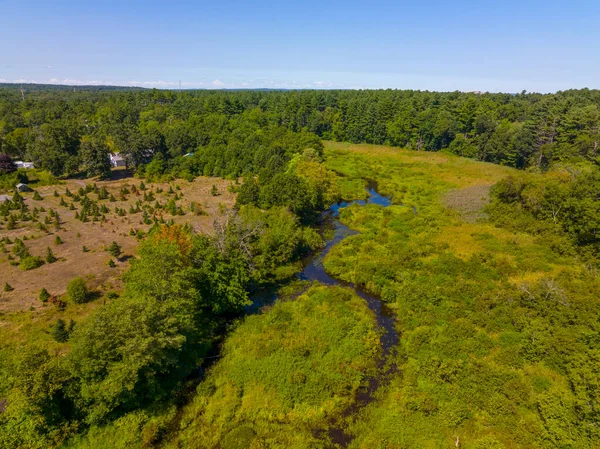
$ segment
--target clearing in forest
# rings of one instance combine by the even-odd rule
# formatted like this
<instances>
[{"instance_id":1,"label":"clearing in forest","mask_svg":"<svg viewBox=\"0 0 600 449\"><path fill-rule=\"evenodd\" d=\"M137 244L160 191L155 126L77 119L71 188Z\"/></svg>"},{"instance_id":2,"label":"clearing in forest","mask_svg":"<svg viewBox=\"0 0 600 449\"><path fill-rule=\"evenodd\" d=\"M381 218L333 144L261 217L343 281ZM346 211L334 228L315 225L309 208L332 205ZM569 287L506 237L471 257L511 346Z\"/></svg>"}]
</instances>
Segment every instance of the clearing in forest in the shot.
<instances>
[{"instance_id":1,"label":"clearing in forest","mask_svg":"<svg viewBox=\"0 0 600 449\"><path fill-rule=\"evenodd\" d=\"M12 230L6 223L2 228L0 236L5 252L0 255L0 312L7 312L43 306L37 297L43 287L52 295L63 295L70 278L83 275L91 289L100 293L121 288L120 274L128 267L128 259L135 253L139 240L155 221L162 220L191 225L197 231L210 231L215 218L222 210L232 208L236 196L227 189L231 182L218 178L200 177L191 182L179 180L168 183L153 183L130 177L117 180L95 182L91 180L68 180L59 185L39 187L35 192L21 193L26 211L23 217L20 210L12 210L11 214L18 217ZM24 270L14 249L16 239L22 240L29 253L46 261L39 268ZM116 258L106 251L113 241L121 246L121 253ZM49 249L57 260L51 263L45 260ZM2 286L9 284L14 290L4 291ZM94 205L84 206L86 196ZM54 212L58 213L58 226ZM94 218L96 206L99 210Z\"/></svg>"}]
</instances>

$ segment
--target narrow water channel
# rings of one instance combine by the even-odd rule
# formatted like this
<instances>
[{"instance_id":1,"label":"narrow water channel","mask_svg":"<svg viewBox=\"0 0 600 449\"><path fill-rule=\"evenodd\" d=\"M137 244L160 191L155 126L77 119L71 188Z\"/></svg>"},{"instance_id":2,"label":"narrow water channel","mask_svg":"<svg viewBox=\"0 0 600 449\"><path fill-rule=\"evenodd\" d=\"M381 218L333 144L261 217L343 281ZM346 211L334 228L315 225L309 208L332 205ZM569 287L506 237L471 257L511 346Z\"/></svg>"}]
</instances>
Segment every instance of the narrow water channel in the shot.
<instances>
[{"instance_id":1,"label":"narrow water channel","mask_svg":"<svg viewBox=\"0 0 600 449\"><path fill-rule=\"evenodd\" d=\"M355 293L366 301L369 307L375 314L378 324L383 331L381 338L382 354L378 367L379 375L369 379L368 385L357 394L356 403L342 414L343 418L353 415L360 409L374 400L374 395L382 380L386 379L388 374L395 369L394 365L386 365L390 351L398 344L399 336L395 326L395 316L387 306L377 297L368 293L362 287L335 278L326 273L323 264L323 260L333 246L341 242L344 238L357 233L346 226L339 221L340 209L356 204L364 206L368 204L374 204L384 207L391 205L391 199L382 195L378 192L374 183L369 183L367 189L369 196L367 200L360 200L349 202L341 202L332 206L325 214L326 225L332 227L333 237L326 242L326 246L321 251L310 256L305 262L304 268L299 274L300 280L316 281L328 285L337 285L352 288ZM343 428L333 423L328 432L330 440L340 447L346 447L350 442L352 438L344 432Z\"/></svg>"}]
</instances>

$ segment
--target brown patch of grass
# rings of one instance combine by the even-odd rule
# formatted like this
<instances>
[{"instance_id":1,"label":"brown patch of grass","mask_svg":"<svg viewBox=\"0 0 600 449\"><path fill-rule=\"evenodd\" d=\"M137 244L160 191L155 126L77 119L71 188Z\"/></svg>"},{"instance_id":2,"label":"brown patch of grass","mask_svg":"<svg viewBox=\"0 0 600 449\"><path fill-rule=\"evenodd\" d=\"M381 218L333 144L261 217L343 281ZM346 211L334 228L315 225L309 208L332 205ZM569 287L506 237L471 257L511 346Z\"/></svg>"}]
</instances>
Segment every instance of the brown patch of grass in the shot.
<instances>
[{"instance_id":1,"label":"brown patch of grass","mask_svg":"<svg viewBox=\"0 0 600 449\"><path fill-rule=\"evenodd\" d=\"M462 219L470 223L486 218L486 214L483 212L483 208L489 203L489 192L491 185L481 184L459 189L451 190L444 196L444 204L448 207L460 213Z\"/></svg>"}]
</instances>

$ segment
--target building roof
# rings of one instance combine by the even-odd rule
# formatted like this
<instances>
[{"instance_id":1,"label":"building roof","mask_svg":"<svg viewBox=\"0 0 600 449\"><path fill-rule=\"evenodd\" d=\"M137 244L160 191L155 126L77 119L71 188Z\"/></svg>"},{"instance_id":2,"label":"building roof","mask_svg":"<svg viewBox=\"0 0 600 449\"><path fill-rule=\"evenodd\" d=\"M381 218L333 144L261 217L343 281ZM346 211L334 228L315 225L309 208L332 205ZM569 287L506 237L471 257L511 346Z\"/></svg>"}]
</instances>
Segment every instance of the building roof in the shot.
<instances>
[{"instance_id":1,"label":"building roof","mask_svg":"<svg viewBox=\"0 0 600 449\"><path fill-rule=\"evenodd\" d=\"M33 162L15 161L15 165L19 168L35 168Z\"/></svg>"}]
</instances>

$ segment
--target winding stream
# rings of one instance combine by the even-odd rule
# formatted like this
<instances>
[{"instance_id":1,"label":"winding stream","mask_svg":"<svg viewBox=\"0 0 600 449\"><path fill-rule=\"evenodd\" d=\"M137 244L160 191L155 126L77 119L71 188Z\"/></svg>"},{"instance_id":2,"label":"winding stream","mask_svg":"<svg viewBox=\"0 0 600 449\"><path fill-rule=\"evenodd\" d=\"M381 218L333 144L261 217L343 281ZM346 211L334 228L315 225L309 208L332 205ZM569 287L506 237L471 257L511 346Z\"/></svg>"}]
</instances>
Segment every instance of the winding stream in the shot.
<instances>
[{"instance_id":1,"label":"winding stream","mask_svg":"<svg viewBox=\"0 0 600 449\"><path fill-rule=\"evenodd\" d=\"M355 404L343 412L342 418L350 416L374 400L374 395L382 380L386 379L388 374L396 369L394 365L386 366L389 353L397 344L399 340L399 335L395 327L395 317L391 310L377 297L368 293L362 287L335 278L326 273L323 264L323 260L333 246L341 242L344 238L357 233L346 226L339 221L340 210L354 204L364 205L369 204L375 204L384 207L391 205L391 199L378 193L374 183L369 183L367 189L369 196L367 200L360 200L349 202L341 202L332 206L326 213L326 223L333 228L333 237L327 241L323 250L310 256L305 262L304 268L299 275L300 280L317 281L326 285L337 285L352 288L357 295L366 300L368 306L375 314L379 326L384 330L381 337L382 355L378 365L379 376L369 378L367 386L358 392ZM342 447L346 447L352 438L344 432L343 428L332 423L332 427L328 431L331 441Z\"/></svg>"}]
</instances>

